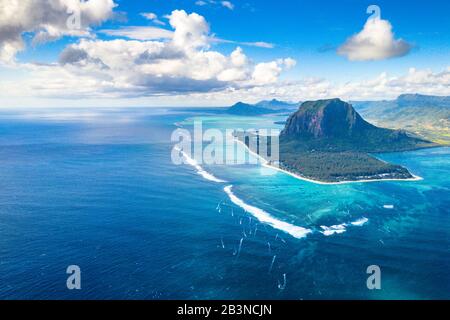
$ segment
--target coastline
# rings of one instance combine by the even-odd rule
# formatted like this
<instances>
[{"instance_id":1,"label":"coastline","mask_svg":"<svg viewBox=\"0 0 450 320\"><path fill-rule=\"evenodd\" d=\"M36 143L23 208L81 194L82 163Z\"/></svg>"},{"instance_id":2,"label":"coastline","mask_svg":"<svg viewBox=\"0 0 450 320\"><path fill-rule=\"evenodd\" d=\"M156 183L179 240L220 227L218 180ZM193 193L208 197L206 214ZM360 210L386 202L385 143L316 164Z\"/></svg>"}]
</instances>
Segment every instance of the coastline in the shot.
<instances>
[{"instance_id":1,"label":"coastline","mask_svg":"<svg viewBox=\"0 0 450 320\"><path fill-rule=\"evenodd\" d=\"M334 182L326 182L304 177L300 175L269 164L268 161L253 151L244 143L235 137L234 138L238 143L242 144L247 151L261 160L262 166L276 170L282 172L291 176L297 179L305 181L312 183L323 185L335 185L355 183L379 182L388 181L418 181L423 180L423 178L414 174L410 172L413 177L414 178L402 179L389 178L385 179L371 179L353 180Z\"/></svg>"}]
</instances>

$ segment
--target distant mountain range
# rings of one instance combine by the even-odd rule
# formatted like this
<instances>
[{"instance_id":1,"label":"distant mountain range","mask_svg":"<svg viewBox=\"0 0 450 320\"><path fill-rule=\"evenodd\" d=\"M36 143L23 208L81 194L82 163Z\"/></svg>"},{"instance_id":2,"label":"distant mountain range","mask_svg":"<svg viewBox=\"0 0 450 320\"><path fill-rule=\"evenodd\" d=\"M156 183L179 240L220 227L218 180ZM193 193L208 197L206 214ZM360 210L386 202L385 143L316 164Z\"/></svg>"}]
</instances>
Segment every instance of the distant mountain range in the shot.
<instances>
[{"instance_id":1,"label":"distant mountain range","mask_svg":"<svg viewBox=\"0 0 450 320\"><path fill-rule=\"evenodd\" d=\"M287 110L291 111L297 109L301 104L301 102L292 103L290 102L282 101L275 99L271 99L273 100L264 100L257 103L256 106L268 109L275 110Z\"/></svg>"},{"instance_id":2,"label":"distant mountain range","mask_svg":"<svg viewBox=\"0 0 450 320\"><path fill-rule=\"evenodd\" d=\"M295 110L299 107L300 103L291 103L278 100L275 99L271 100L267 100L261 101L255 104L250 104L239 102L228 108L226 112L230 114L245 116L250 116L270 114L291 112Z\"/></svg>"},{"instance_id":3,"label":"distant mountain range","mask_svg":"<svg viewBox=\"0 0 450 320\"><path fill-rule=\"evenodd\" d=\"M413 178L412 174L405 168L398 165L389 164L370 155L370 153L403 151L436 146L435 144L401 130L384 129L373 125L363 119L350 104L337 99L304 102L296 112L290 115L280 135L279 156L279 164L282 169L295 173L304 177L325 182L333 182L384 179L408 179Z\"/></svg>"},{"instance_id":4,"label":"distant mountain range","mask_svg":"<svg viewBox=\"0 0 450 320\"><path fill-rule=\"evenodd\" d=\"M431 96L416 94L404 94L394 100L374 101L356 101L352 102L356 110L365 118L375 124L390 128L399 129L403 129L417 134L425 138L441 144L450 144L450 97L446 96Z\"/></svg>"},{"instance_id":5,"label":"distant mountain range","mask_svg":"<svg viewBox=\"0 0 450 320\"><path fill-rule=\"evenodd\" d=\"M424 105L440 107L445 107L450 108L450 96L435 96L416 94L402 94L397 99L398 104L403 107L405 106L420 105Z\"/></svg>"}]
</instances>

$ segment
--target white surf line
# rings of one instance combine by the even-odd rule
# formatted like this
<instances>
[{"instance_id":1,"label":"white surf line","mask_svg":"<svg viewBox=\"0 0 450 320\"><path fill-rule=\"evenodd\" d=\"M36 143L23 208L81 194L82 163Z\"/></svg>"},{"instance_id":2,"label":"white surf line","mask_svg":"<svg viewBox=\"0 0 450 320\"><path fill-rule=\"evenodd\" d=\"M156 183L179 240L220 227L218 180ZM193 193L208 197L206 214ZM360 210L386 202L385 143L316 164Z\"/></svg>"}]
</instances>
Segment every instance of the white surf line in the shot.
<instances>
[{"instance_id":1,"label":"white surf line","mask_svg":"<svg viewBox=\"0 0 450 320\"><path fill-rule=\"evenodd\" d=\"M232 185L224 187L224 191L229 197L232 202L243 209L247 212L251 214L261 222L268 224L274 228L285 232L298 239L305 237L305 236L313 231L302 227L296 226L286 222L277 219L273 217L265 211L261 209L247 204L241 199L236 196L232 191Z\"/></svg>"},{"instance_id":2,"label":"white surf line","mask_svg":"<svg viewBox=\"0 0 450 320\"><path fill-rule=\"evenodd\" d=\"M339 234L345 232L346 230L345 224L342 224L338 225L334 225L329 227L325 226L321 226L321 227L323 230L324 231L320 231L323 235L328 236L335 234Z\"/></svg>"},{"instance_id":3,"label":"white surf line","mask_svg":"<svg viewBox=\"0 0 450 320\"><path fill-rule=\"evenodd\" d=\"M194 167L197 171L197 173L207 180L219 183L225 183L226 181L215 177L215 176L206 171L198 164L196 160L190 157L183 151L178 148L175 149L180 152L185 160L186 160L186 163Z\"/></svg>"},{"instance_id":4,"label":"white surf line","mask_svg":"<svg viewBox=\"0 0 450 320\"><path fill-rule=\"evenodd\" d=\"M365 217L363 217L355 221L350 223L351 225L356 226L361 226L365 224L369 219Z\"/></svg>"},{"instance_id":5,"label":"white surf line","mask_svg":"<svg viewBox=\"0 0 450 320\"><path fill-rule=\"evenodd\" d=\"M272 270L276 257L276 255L274 255L271 262L268 273L270 274Z\"/></svg>"},{"instance_id":6,"label":"white surf line","mask_svg":"<svg viewBox=\"0 0 450 320\"><path fill-rule=\"evenodd\" d=\"M387 179L367 179L351 181L329 182L324 182L304 177L299 175L280 168L278 167L273 166L268 163L264 163L263 166L282 172L291 176L298 179L317 184L324 185L338 185L356 183L380 182L387 181L419 181L424 179L411 173L412 177L414 178L402 179L389 178Z\"/></svg>"},{"instance_id":7,"label":"white surf line","mask_svg":"<svg viewBox=\"0 0 450 320\"><path fill-rule=\"evenodd\" d=\"M278 287L280 290L284 290L286 286L286 273L284 273L283 276L283 284L281 284L278 280Z\"/></svg>"},{"instance_id":8,"label":"white surf line","mask_svg":"<svg viewBox=\"0 0 450 320\"><path fill-rule=\"evenodd\" d=\"M268 161L258 154L250 149L246 144L239 140L240 139L235 138L236 141L244 146L249 153L256 157L261 161L261 165L265 167L270 168L282 172L300 180L322 185L334 185L356 183L376 182L391 181L418 181L423 180L423 178L414 174L410 173L414 178L402 179L389 178L387 179L368 179L351 181L351 180L347 181L333 182L326 182L315 180L308 178L302 176L272 165L270 165Z\"/></svg>"},{"instance_id":9,"label":"white surf line","mask_svg":"<svg viewBox=\"0 0 450 320\"><path fill-rule=\"evenodd\" d=\"M329 226L319 226L321 227L323 231L318 231L321 233L326 236L329 236L335 234L340 234L346 231L346 227L351 226L363 226L367 221L368 223L368 218L364 217L349 223L344 223L336 225Z\"/></svg>"}]
</instances>

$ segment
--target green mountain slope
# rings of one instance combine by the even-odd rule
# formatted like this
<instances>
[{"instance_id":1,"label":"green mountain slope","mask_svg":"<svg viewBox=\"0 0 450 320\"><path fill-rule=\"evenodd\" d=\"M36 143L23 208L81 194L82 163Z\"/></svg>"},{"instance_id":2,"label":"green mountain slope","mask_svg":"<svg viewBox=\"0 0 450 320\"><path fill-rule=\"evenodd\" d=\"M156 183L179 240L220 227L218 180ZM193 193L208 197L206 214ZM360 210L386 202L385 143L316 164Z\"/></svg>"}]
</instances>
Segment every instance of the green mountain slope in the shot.
<instances>
[{"instance_id":1,"label":"green mountain slope","mask_svg":"<svg viewBox=\"0 0 450 320\"><path fill-rule=\"evenodd\" d=\"M230 114L236 115L247 116L261 115L273 113L273 110L248 104L241 102L239 102L228 108L226 112Z\"/></svg>"},{"instance_id":2,"label":"green mountain slope","mask_svg":"<svg viewBox=\"0 0 450 320\"><path fill-rule=\"evenodd\" d=\"M450 144L450 97L429 96L414 94L400 95L396 100L386 101L368 101L352 102L356 109L366 119L377 125L395 129L403 129L440 144Z\"/></svg>"},{"instance_id":3,"label":"green mountain slope","mask_svg":"<svg viewBox=\"0 0 450 320\"><path fill-rule=\"evenodd\" d=\"M299 107L301 103L291 103L274 99L270 100L264 100L257 103L254 105L256 106L281 112L291 111L295 111Z\"/></svg>"}]
</instances>

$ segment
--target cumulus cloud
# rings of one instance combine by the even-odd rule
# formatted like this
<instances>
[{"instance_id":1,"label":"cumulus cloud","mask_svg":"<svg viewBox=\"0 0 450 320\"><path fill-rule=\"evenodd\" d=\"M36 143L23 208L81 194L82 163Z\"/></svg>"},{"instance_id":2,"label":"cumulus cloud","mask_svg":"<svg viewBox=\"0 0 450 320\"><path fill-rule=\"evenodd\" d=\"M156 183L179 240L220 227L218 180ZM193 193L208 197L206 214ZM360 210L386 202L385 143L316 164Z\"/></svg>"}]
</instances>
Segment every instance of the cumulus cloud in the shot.
<instances>
[{"instance_id":1,"label":"cumulus cloud","mask_svg":"<svg viewBox=\"0 0 450 320\"><path fill-rule=\"evenodd\" d=\"M113 9L116 5L113 0L90 0L86 1L76 0L0 0L0 61L9 63L13 62L16 54L25 48L25 44L22 35L25 33L33 33L33 43L44 42L54 40L64 36L91 36L90 26L99 24L112 16Z\"/></svg>"},{"instance_id":2,"label":"cumulus cloud","mask_svg":"<svg viewBox=\"0 0 450 320\"><path fill-rule=\"evenodd\" d=\"M0 97L4 101L12 97L37 97L66 99L142 99L142 97L161 99L163 96L168 105L188 102L199 105L227 104L238 100L255 101L269 98L297 101L306 99L340 97L348 100L394 98L402 93L423 93L423 94L450 95L450 67L440 72L411 68L403 75L391 75L385 72L371 79L338 83L325 79L308 78L296 81L279 81L283 71L293 68L297 62L291 58L255 63L245 53L240 45L227 54L213 50L211 47L217 41L204 17L194 13L189 14L182 10L175 10L167 17L171 30L156 27L125 27L101 32L124 39L99 40L93 37L86 37L68 46L61 53L56 63L43 65L24 63L11 67L10 71L5 71L3 80L0 78ZM1 52L3 54L9 50L12 57L23 43L21 37L22 32L16 31L7 33L2 19L0 20ZM90 33L89 26L93 21L101 21L106 13L89 20L80 34ZM10 80L5 74L19 72L26 75L21 79ZM42 30L20 24L20 30L34 30L34 37ZM1 11L0 15L6 17L9 14ZM15 13L19 19L23 14ZM107 3L97 0L97 3Z\"/></svg>"},{"instance_id":3,"label":"cumulus cloud","mask_svg":"<svg viewBox=\"0 0 450 320\"><path fill-rule=\"evenodd\" d=\"M403 93L418 93L432 95L450 95L450 66L442 71L436 72L427 69L421 70L410 68L405 74L396 76L383 72L373 78L342 83L322 78L306 78L294 81L278 81L274 83L258 86L235 89L228 88L219 92L195 93L185 97L169 97L167 104L176 99L189 102L193 105L213 105L218 104L229 105L238 101L255 102L275 98L287 101L300 101L333 98L338 97L347 100L373 100L394 99Z\"/></svg>"},{"instance_id":4,"label":"cumulus cloud","mask_svg":"<svg viewBox=\"0 0 450 320\"><path fill-rule=\"evenodd\" d=\"M196 13L187 14L184 10L175 10L168 16L170 24L175 31L172 41L175 46L184 47L189 50L200 47L204 47L208 45L209 26L204 17Z\"/></svg>"},{"instance_id":5,"label":"cumulus cloud","mask_svg":"<svg viewBox=\"0 0 450 320\"><path fill-rule=\"evenodd\" d=\"M352 61L360 61L381 60L390 58L403 56L409 53L411 49L411 45L402 39L395 39L394 35L392 31L392 26L389 21L378 18L372 18L367 20L363 28L363 30L347 39L345 43L337 49L338 54L346 57Z\"/></svg>"},{"instance_id":6,"label":"cumulus cloud","mask_svg":"<svg viewBox=\"0 0 450 320\"><path fill-rule=\"evenodd\" d=\"M114 30L105 30L101 32L114 36L129 36L131 32L134 39L101 40L90 38L83 38L77 43L67 46L61 53L57 64L43 65L27 64L21 65L29 71L30 76L25 85L40 96L77 98L82 97L133 97L215 92L231 89L236 90L275 83L283 71L295 66L293 58L279 59L267 62L255 63L245 55L244 50L240 47L235 48L229 55L211 49L211 39L210 28L205 18L195 13L189 14L182 10L175 10L167 17L173 30L167 30L156 28L151 29L125 28Z\"/></svg>"},{"instance_id":7,"label":"cumulus cloud","mask_svg":"<svg viewBox=\"0 0 450 320\"><path fill-rule=\"evenodd\" d=\"M262 85L267 84L274 83L277 81L280 74L284 69L289 69L295 66L296 63L294 59L290 58L285 59L279 59L275 61L264 63L260 63L256 65L253 72L252 77L254 83Z\"/></svg>"},{"instance_id":8,"label":"cumulus cloud","mask_svg":"<svg viewBox=\"0 0 450 320\"><path fill-rule=\"evenodd\" d=\"M339 82L323 78L305 78L293 81L280 81L258 85L227 85L232 81L247 81L254 74L247 69L238 67L249 64L248 58L237 48L229 57L229 62L235 67L222 70L220 77L209 80L193 80L188 77L170 77L162 75L156 78L144 74L131 83L127 78L127 65L123 67L122 79L96 61L80 52L73 52L65 57L72 63L65 66L57 65L26 65L32 75L20 82L16 80L0 81L0 97L2 101L10 101L14 97L25 99L29 97L38 97L65 98L60 103L71 103L67 98L88 99L96 98L96 103L103 101L123 105L131 102L134 105L191 105L196 106L229 105L238 101L255 102L275 98L288 101L300 101L339 97L346 100L371 100L394 99L402 93L417 93L433 95L450 95L450 66L439 72L433 72L432 70L411 68L401 75L394 75L384 72L375 77L357 81ZM152 90L159 93L154 95L148 94ZM168 94L171 89L175 94ZM51 103L50 99L45 103Z\"/></svg>"}]
</instances>

